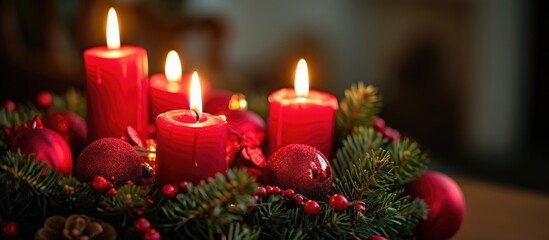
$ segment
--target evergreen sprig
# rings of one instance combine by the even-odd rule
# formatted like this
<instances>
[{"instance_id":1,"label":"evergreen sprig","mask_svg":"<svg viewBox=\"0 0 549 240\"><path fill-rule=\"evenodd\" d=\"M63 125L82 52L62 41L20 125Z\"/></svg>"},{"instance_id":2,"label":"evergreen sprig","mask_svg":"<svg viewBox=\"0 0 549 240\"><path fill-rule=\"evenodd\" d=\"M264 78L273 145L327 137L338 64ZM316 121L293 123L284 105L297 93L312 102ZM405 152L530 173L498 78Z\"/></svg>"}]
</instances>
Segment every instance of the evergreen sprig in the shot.
<instances>
[{"instance_id":1,"label":"evergreen sprig","mask_svg":"<svg viewBox=\"0 0 549 240\"><path fill-rule=\"evenodd\" d=\"M378 94L378 90L371 85L365 86L363 82L359 82L358 84L353 84L350 89L345 90L344 97L340 102L340 106L336 113L336 125L341 132L343 137L347 136L356 126L370 126L372 121L380 112L382 105L381 98Z\"/></svg>"},{"instance_id":2,"label":"evergreen sprig","mask_svg":"<svg viewBox=\"0 0 549 240\"><path fill-rule=\"evenodd\" d=\"M395 165L395 176L400 183L404 183L409 180L419 176L425 171L429 162L429 159L426 153L422 152L420 148L418 143L410 139L406 138L401 141L396 141L390 144L387 149L391 154L391 158Z\"/></svg>"}]
</instances>

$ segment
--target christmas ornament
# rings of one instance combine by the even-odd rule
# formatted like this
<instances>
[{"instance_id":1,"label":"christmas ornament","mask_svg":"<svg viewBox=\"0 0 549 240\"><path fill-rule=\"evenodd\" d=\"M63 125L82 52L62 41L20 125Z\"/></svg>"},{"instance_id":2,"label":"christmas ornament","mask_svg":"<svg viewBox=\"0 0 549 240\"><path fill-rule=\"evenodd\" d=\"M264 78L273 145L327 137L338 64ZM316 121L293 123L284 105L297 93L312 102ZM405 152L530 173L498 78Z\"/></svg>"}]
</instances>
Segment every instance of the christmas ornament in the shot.
<instances>
[{"instance_id":1,"label":"christmas ornament","mask_svg":"<svg viewBox=\"0 0 549 240\"><path fill-rule=\"evenodd\" d=\"M258 187L257 193L255 193L259 196L265 196L267 195L266 188L264 187L260 187L262 186Z\"/></svg>"},{"instance_id":2,"label":"christmas ornament","mask_svg":"<svg viewBox=\"0 0 549 240\"><path fill-rule=\"evenodd\" d=\"M465 210L465 202L461 188L451 178L444 174L432 171L426 173L415 180L406 185L406 190L411 196L423 199L429 209L427 218L419 223L417 227L417 233L420 238L425 239L449 239L457 232L463 222Z\"/></svg>"},{"instance_id":3,"label":"christmas ornament","mask_svg":"<svg viewBox=\"0 0 549 240\"><path fill-rule=\"evenodd\" d=\"M347 208L348 204L348 200L342 195L338 194L334 194L329 200L329 206L335 208L335 209L337 212L341 212L345 210Z\"/></svg>"},{"instance_id":4,"label":"christmas ornament","mask_svg":"<svg viewBox=\"0 0 549 240\"><path fill-rule=\"evenodd\" d=\"M324 155L318 150L310 146L302 144L290 144L279 149L269 157L265 171L265 180L267 184L275 185L285 189L290 188L302 194L306 197L312 199L320 199L326 195L329 191L332 183L332 176L330 164Z\"/></svg>"},{"instance_id":5,"label":"christmas ornament","mask_svg":"<svg viewBox=\"0 0 549 240\"><path fill-rule=\"evenodd\" d=\"M5 110L9 112L13 112L16 108L16 104L12 101L10 100L6 100L2 105L2 106Z\"/></svg>"},{"instance_id":6,"label":"christmas ornament","mask_svg":"<svg viewBox=\"0 0 549 240\"><path fill-rule=\"evenodd\" d=\"M147 219L143 218L138 218L138 219L134 221L134 227L135 231L141 235L145 234L151 227L150 223Z\"/></svg>"},{"instance_id":7,"label":"christmas ornament","mask_svg":"<svg viewBox=\"0 0 549 240\"><path fill-rule=\"evenodd\" d=\"M297 205L301 205L303 203L304 199L305 198L301 195L297 195L296 197L295 195L294 201Z\"/></svg>"},{"instance_id":8,"label":"christmas ornament","mask_svg":"<svg viewBox=\"0 0 549 240\"><path fill-rule=\"evenodd\" d=\"M311 216L316 216L320 211L320 206L316 201L312 200L307 200L309 201L306 201L303 207L304 208L304 212Z\"/></svg>"},{"instance_id":9,"label":"christmas ornament","mask_svg":"<svg viewBox=\"0 0 549 240\"><path fill-rule=\"evenodd\" d=\"M161 239L161 235L154 229L152 228L145 232L145 234L143 236L143 240L159 240Z\"/></svg>"},{"instance_id":10,"label":"christmas ornament","mask_svg":"<svg viewBox=\"0 0 549 240\"><path fill-rule=\"evenodd\" d=\"M117 194L117 190L115 188L111 187L107 190L107 194L110 196L115 196Z\"/></svg>"},{"instance_id":11,"label":"christmas ornament","mask_svg":"<svg viewBox=\"0 0 549 240\"><path fill-rule=\"evenodd\" d=\"M354 209L361 215L359 216L364 216L366 210L365 205L365 203L361 201L355 201L350 204L354 207Z\"/></svg>"},{"instance_id":12,"label":"christmas ornament","mask_svg":"<svg viewBox=\"0 0 549 240\"><path fill-rule=\"evenodd\" d=\"M384 237L380 236L371 236L366 239L368 240L388 240Z\"/></svg>"},{"instance_id":13,"label":"christmas ornament","mask_svg":"<svg viewBox=\"0 0 549 240\"><path fill-rule=\"evenodd\" d=\"M72 151L74 157L76 157L82 150L86 146L88 133L87 130L87 125L85 121L78 115L74 113L70 112L58 112L45 115L42 120L44 127L48 128L58 133L67 143Z\"/></svg>"},{"instance_id":14,"label":"christmas ornament","mask_svg":"<svg viewBox=\"0 0 549 240\"><path fill-rule=\"evenodd\" d=\"M233 93L228 91L224 91L220 90L221 91L216 91L209 95L204 102L203 111L206 112L214 114L223 111L228 110L229 103L232 97Z\"/></svg>"},{"instance_id":15,"label":"christmas ornament","mask_svg":"<svg viewBox=\"0 0 549 240\"><path fill-rule=\"evenodd\" d=\"M25 130L16 135L12 143L12 151L17 152L19 149L24 155L35 154L35 161L37 162L44 161L48 167L49 167L64 175L71 175L72 171L72 156L69 148L67 144L61 136L52 130L44 128L35 128L33 129Z\"/></svg>"},{"instance_id":16,"label":"christmas ornament","mask_svg":"<svg viewBox=\"0 0 549 240\"><path fill-rule=\"evenodd\" d=\"M254 135L259 142L262 143L265 137L265 129L266 125L264 120L260 116L253 112L247 110L247 103L244 94L233 94L230 99L228 104L228 108L218 112L214 115L225 115L230 128L231 128L240 134L243 135L250 132Z\"/></svg>"},{"instance_id":17,"label":"christmas ornament","mask_svg":"<svg viewBox=\"0 0 549 240\"><path fill-rule=\"evenodd\" d=\"M9 222L4 222L2 225L2 235L3 239L16 239L18 236L18 228L16 223L15 222L7 221Z\"/></svg>"},{"instance_id":18,"label":"christmas ornament","mask_svg":"<svg viewBox=\"0 0 549 240\"><path fill-rule=\"evenodd\" d=\"M228 131L226 144L227 160L231 167L245 167L250 175L255 176L260 182L263 179L264 169L266 165L266 159L261 148L261 141L257 137L253 131L249 131L243 135L234 130L229 127Z\"/></svg>"},{"instance_id":19,"label":"christmas ornament","mask_svg":"<svg viewBox=\"0 0 549 240\"><path fill-rule=\"evenodd\" d=\"M282 192L282 196L288 198L292 198L295 194L294 190L290 189L287 189Z\"/></svg>"},{"instance_id":20,"label":"christmas ornament","mask_svg":"<svg viewBox=\"0 0 549 240\"><path fill-rule=\"evenodd\" d=\"M41 92L37 94L36 99L37 105L41 107L46 108L50 106L52 102L52 97L50 93L48 92Z\"/></svg>"},{"instance_id":21,"label":"christmas ornament","mask_svg":"<svg viewBox=\"0 0 549 240\"><path fill-rule=\"evenodd\" d=\"M166 198L169 199L173 198L176 194L177 192L177 188L174 186L170 184L165 184L167 185L163 185L161 191L162 195Z\"/></svg>"},{"instance_id":22,"label":"christmas ornament","mask_svg":"<svg viewBox=\"0 0 549 240\"><path fill-rule=\"evenodd\" d=\"M34 240L45 240L68 239L72 239L76 240L79 239L102 240L112 240L116 239L117 235L116 231L113 226L100 220L91 218L85 215L72 215L67 218L57 215L47 218L42 228L41 228L35 233Z\"/></svg>"},{"instance_id":23,"label":"christmas ornament","mask_svg":"<svg viewBox=\"0 0 549 240\"><path fill-rule=\"evenodd\" d=\"M106 179L104 177L100 176L95 176L90 183L90 184L92 188L95 192L100 193L104 192L107 188L108 187L108 183Z\"/></svg>"},{"instance_id":24,"label":"christmas ornament","mask_svg":"<svg viewBox=\"0 0 549 240\"><path fill-rule=\"evenodd\" d=\"M129 180L135 183L140 183L142 174L141 161L134 148L122 140L114 138L104 138L95 141L86 147L79 156L76 166L76 176L80 181L87 182L96 176L103 176L112 179L109 181L116 185L124 183Z\"/></svg>"}]
</instances>

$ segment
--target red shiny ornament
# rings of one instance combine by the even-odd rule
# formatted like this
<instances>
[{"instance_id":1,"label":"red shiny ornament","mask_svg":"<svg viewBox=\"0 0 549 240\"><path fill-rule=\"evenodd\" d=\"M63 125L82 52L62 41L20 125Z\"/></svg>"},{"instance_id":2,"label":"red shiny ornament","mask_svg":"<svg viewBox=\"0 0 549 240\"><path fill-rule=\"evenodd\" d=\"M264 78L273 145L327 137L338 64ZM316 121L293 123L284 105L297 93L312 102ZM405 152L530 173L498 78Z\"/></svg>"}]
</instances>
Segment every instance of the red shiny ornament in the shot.
<instances>
[{"instance_id":1,"label":"red shiny ornament","mask_svg":"<svg viewBox=\"0 0 549 240\"><path fill-rule=\"evenodd\" d=\"M316 216L320 211L320 206L317 201L311 200L307 200L309 201L306 201L303 207L304 208L304 212L311 216Z\"/></svg>"},{"instance_id":2,"label":"red shiny ornament","mask_svg":"<svg viewBox=\"0 0 549 240\"><path fill-rule=\"evenodd\" d=\"M295 193L294 190L290 189L287 189L282 192L282 196L286 197L287 198L291 198L293 197Z\"/></svg>"},{"instance_id":3,"label":"red shiny ornament","mask_svg":"<svg viewBox=\"0 0 549 240\"><path fill-rule=\"evenodd\" d=\"M258 187L257 194L259 196L265 196L267 195L266 188L264 187L260 187L262 186Z\"/></svg>"},{"instance_id":4,"label":"red shiny ornament","mask_svg":"<svg viewBox=\"0 0 549 240\"><path fill-rule=\"evenodd\" d=\"M295 195L294 202L299 205L303 203L304 199L305 198L301 195L297 195L296 197Z\"/></svg>"},{"instance_id":5,"label":"red shiny ornament","mask_svg":"<svg viewBox=\"0 0 549 240\"><path fill-rule=\"evenodd\" d=\"M117 190L114 188L110 188L107 190L107 194L110 196L115 196L117 194Z\"/></svg>"},{"instance_id":6,"label":"red shiny ornament","mask_svg":"<svg viewBox=\"0 0 549 240\"><path fill-rule=\"evenodd\" d=\"M138 218L138 219L134 221L134 227L135 231L141 235L145 234L151 227L150 223L147 219L143 218Z\"/></svg>"},{"instance_id":7,"label":"red shiny ornament","mask_svg":"<svg viewBox=\"0 0 549 240\"><path fill-rule=\"evenodd\" d=\"M140 183L142 174L141 161L137 153L132 146L122 140L114 138L104 138L95 141L86 147L79 156L76 166L76 177L81 181L87 182L96 176L110 176L110 182L114 183L115 186L127 182L128 180L136 183Z\"/></svg>"},{"instance_id":8,"label":"red shiny ornament","mask_svg":"<svg viewBox=\"0 0 549 240\"><path fill-rule=\"evenodd\" d=\"M71 152L67 144L61 136L52 130L43 128L37 128L25 130L16 135L12 144L12 151L16 152L19 148L24 155L35 154L35 161L37 162L44 161L48 167L49 167L64 175L72 175L72 165L73 165Z\"/></svg>"},{"instance_id":9,"label":"red shiny ornament","mask_svg":"<svg viewBox=\"0 0 549 240\"><path fill-rule=\"evenodd\" d=\"M43 107L45 108L50 106L52 102L52 97L50 93L48 92L39 92L36 97L36 101L38 105L38 106Z\"/></svg>"},{"instance_id":10,"label":"red shiny ornament","mask_svg":"<svg viewBox=\"0 0 549 240\"><path fill-rule=\"evenodd\" d=\"M242 135L249 133L254 135L257 140L261 143L264 141L265 135L265 131L266 125L264 120L260 116L253 112L245 110L226 110L218 113L215 115L225 115L230 128Z\"/></svg>"},{"instance_id":11,"label":"red shiny ornament","mask_svg":"<svg viewBox=\"0 0 549 240\"><path fill-rule=\"evenodd\" d=\"M326 158L320 151L313 147L302 144L290 144L279 149L269 157L265 171L265 182L271 185L275 185L285 189L290 188L302 194L306 197L312 199L322 199L330 190L332 182L331 166Z\"/></svg>"},{"instance_id":12,"label":"red shiny ornament","mask_svg":"<svg viewBox=\"0 0 549 240\"><path fill-rule=\"evenodd\" d=\"M415 180L406 185L406 190L411 196L423 199L429 210L427 217L419 223L416 230L418 236L422 239L450 239L459 229L463 221L465 212L465 201L461 190L457 183L445 174L431 171L426 173Z\"/></svg>"},{"instance_id":13,"label":"red shiny ornament","mask_svg":"<svg viewBox=\"0 0 549 240\"><path fill-rule=\"evenodd\" d=\"M368 240L388 240L384 237L380 236L371 236L366 239Z\"/></svg>"},{"instance_id":14,"label":"red shiny ornament","mask_svg":"<svg viewBox=\"0 0 549 240\"><path fill-rule=\"evenodd\" d=\"M12 101L10 100L6 100L2 105L4 109L9 112L13 112L16 108L16 104Z\"/></svg>"},{"instance_id":15,"label":"red shiny ornament","mask_svg":"<svg viewBox=\"0 0 549 240\"><path fill-rule=\"evenodd\" d=\"M2 237L7 240L16 239L18 236L18 228L16 223L14 222L4 222L2 225Z\"/></svg>"},{"instance_id":16,"label":"red shiny ornament","mask_svg":"<svg viewBox=\"0 0 549 240\"><path fill-rule=\"evenodd\" d=\"M165 198L170 199L174 197L176 195L177 191L176 187L175 186L170 184L167 184L162 186L161 191L162 194Z\"/></svg>"},{"instance_id":17,"label":"red shiny ornament","mask_svg":"<svg viewBox=\"0 0 549 240\"><path fill-rule=\"evenodd\" d=\"M86 145L88 135L86 122L78 115L74 113L70 112L58 112L45 115L42 120L44 127L48 128L58 133L65 141L69 146L75 157L83 150Z\"/></svg>"},{"instance_id":18,"label":"red shiny ornament","mask_svg":"<svg viewBox=\"0 0 549 240\"><path fill-rule=\"evenodd\" d=\"M228 110L229 103L233 94L232 92L224 91L215 91L208 96L204 102L203 111L206 112L217 115L219 112Z\"/></svg>"},{"instance_id":19,"label":"red shiny ornament","mask_svg":"<svg viewBox=\"0 0 549 240\"><path fill-rule=\"evenodd\" d=\"M341 212L345 210L346 209L348 205L348 201L346 197L342 195L338 194L334 194L329 200L329 206L335 208L335 209L337 212Z\"/></svg>"},{"instance_id":20,"label":"red shiny ornament","mask_svg":"<svg viewBox=\"0 0 549 240\"><path fill-rule=\"evenodd\" d=\"M104 192L107 188L108 187L108 183L106 179L104 177L100 176L95 176L90 183L93 190L98 193Z\"/></svg>"},{"instance_id":21,"label":"red shiny ornament","mask_svg":"<svg viewBox=\"0 0 549 240\"><path fill-rule=\"evenodd\" d=\"M161 240L161 236L154 228L150 228L148 231L147 230L143 236L143 240Z\"/></svg>"}]
</instances>

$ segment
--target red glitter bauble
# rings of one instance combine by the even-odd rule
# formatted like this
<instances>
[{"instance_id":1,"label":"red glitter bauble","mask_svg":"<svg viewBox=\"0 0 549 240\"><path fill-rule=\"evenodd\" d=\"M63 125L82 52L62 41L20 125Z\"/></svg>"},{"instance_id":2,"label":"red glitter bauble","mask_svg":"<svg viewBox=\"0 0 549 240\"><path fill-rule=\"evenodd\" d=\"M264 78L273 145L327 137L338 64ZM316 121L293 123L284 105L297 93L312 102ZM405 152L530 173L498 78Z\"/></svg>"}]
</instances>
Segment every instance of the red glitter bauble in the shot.
<instances>
[{"instance_id":1,"label":"red glitter bauble","mask_svg":"<svg viewBox=\"0 0 549 240\"><path fill-rule=\"evenodd\" d=\"M19 148L24 155L35 154L35 161L37 162L44 161L48 167L49 167L64 175L71 175L73 166L71 153L67 144L61 136L52 130L43 128L37 128L33 129L30 129L23 131L15 136L12 145L12 151L16 152Z\"/></svg>"},{"instance_id":2,"label":"red glitter bauble","mask_svg":"<svg viewBox=\"0 0 549 240\"><path fill-rule=\"evenodd\" d=\"M334 194L329 200L329 206L335 208L335 209L337 212L341 212L345 210L346 209L348 205L348 201L346 197L342 195L338 194Z\"/></svg>"},{"instance_id":3,"label":"red glitter bauble","mask_svg":"<svg viewBox=\"0 0 549 240\"><path fill-rule=\"evenodd\" d=\"M88 182L96 176L102 176L108 179L112 178L111 182L115 183L115 185L125 183L129 180L136 184L140 182L142 174L141 161L137 153L132 146L120 139L114 138L105 138L94 141L83 150L78 159L76 165L76 175L79 180L83 182Z\"/></svg>"},{"instance_id":4,"label":"red glitter bauble","mask_svg":"<svg viewBox=\"0 0 549 240\"><path fill-rule=\"evenodd\" d=\"M327 195L331 187L332 180L331 166L326 158L320 151L313 147L302 144L290 144L279 149L269 157L264 173L266 184L278 186L284 189L290 188L310 199L321 199Z\"/></svg>"},{"instance_id":5,"label":"red glitter bauble","mask_svg":"<svg viewBox=\"0 0 549 240\"><path fill-rule=\"evenodd\" d=\"M455 181L446 175L438 172L428 172L406 185L406 189L408 193L414 197L418 197L424 200L429 210L427 217L418 224L417 229L417 234L420 239L449 239L458 231L463 221L465 212L465 202L462 191Z\"/></svg>"},{"instance_id":6,"label":"red glitter bauble","mask_svg":"<svg viewBox=\"0 0 549 240\"><path fill-rule=\"evenodd\" d=\"M91 186L94 191L100 193L104 192L107 188L108 187L108 183L106 179L104 177L100 176L95 176L90 183Z\"/></svg>"},{"instance_id":7,"label":"red glitter bauble","mask_svg":"<svg viewBox=\"0 0 549 240\"><path fill-rule=\"evenodd\" d=\"M307 200L309 201L306 201L303 207L304 208L304 212L311 216L316 216L320 211L320 206L316 201L312 200Z\"/></svg>"},{"instance_id":8,"label":"red glitter bauble","mask_svg":"<svg viewBox=\"0 0 549 240\"><path fill-rule=\"evenodd\" d=\"M81 152L86 145L88 132L86 122L78 115L74 113L70 112L58 112L45 115L42 120L44 127L54 130L56 132L66 141L75 157Z\"/></svg>"}]
</instances>

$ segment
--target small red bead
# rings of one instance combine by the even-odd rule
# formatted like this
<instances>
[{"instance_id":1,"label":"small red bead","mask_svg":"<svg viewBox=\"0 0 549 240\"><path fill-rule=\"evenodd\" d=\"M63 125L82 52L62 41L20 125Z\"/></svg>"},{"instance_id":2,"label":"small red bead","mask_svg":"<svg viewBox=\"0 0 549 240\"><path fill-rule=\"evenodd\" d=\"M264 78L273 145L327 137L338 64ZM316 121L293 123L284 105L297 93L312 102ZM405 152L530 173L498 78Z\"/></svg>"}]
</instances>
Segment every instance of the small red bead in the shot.
<instances>
[{"instance_id":1,"label":"small red bead","mask_svg":"<svg viewBox=\"0 0 549 240\"><path fill-rule=\"evenodd\" d=\"M373 119L372 123L372 127L378 132L383 133L385 129L385 122L382 118L378 117L377 117Z\"/></svg>"},{"instance_id":2,"label":"small red bead","mask_svg":"<svg viewBox=\"0 0 549 240\"><path fill-rule=\"evenodd\" d=\"M107 181L104 177L100 176L95 176L90 183L91 186L94 191L98 193L104 192L107 189L108 185Z\"/></svg>"},{"instance_id":3,"label":"small red bead","mask_svg":"<svg viewBox=\"0 0 549 240\"><path fill-rule=\"evenodd\" d=\"M400 133L396 130L389 127L388 127L384 130L383 135L389 142L393 142L393 141L401 139L400 138Z\"/></svg>"},{"instance_id":4,"label":"small red bead","mask_svg":"<svg viewBox=\"0 0 549 240\"><path fill-rule=\"evenodd\" d=\"M129 180L125 183L128 185L132 185L135 184L131 181Z\"/></svg>"},{"instance_id":5,"label":"small red bead","mask_svg":"<svg viewBox=\"0 0 549 240\"><path fill-rule=\"evenodd\" d=\"M294 201L296 204L301 205L303 203L304 199L302 195L297 195L296 197L295 195Z\"/></svg>"},{"instance_id":6,"label":"small red bead","mask_svg":"<svg viewBox=\"0 0 549 240\"><path fill-rule=\"evenodd\" d=\"M271 186L266 186L265 189L266 189L266 193L268 194L272 194L273 190L273 187Z\"/></svg>"},{"instance_id":7,"label":"small red bead","mask_svg":"<svg viewBox=\"0 0 549 240\"><path fill-rule=\"evenodd\" d=\"M143 214L143 210L141 209L140 209L136 210L136 212L137 216L141 216Z\"/></svg>"},{"instance_id":8,"label":"small red bead","mask_svg":"<svg viewBox=\"0 0 549 240\"><path fill-rule=\"evenodd\" d=\"M4 222L2 226L2 235L4 239L16 239L18 236L18 228L16 223L14 222Z\"/></svg>"},{"instance_id":9,"label":"small red bead","mask_svg":"<svg viewBox=\"0 0 549 240\"><path fill-rule=\"evenodd\" d=\"M348 201L345 196L338 194L334 194L329 200L329 206L335 208L335 209L337 212L341 212L345 210L346 209L348 205Z\"/></svg>"},{"instance_id":10,"label":"small red bead","mask_svg":"<svg viewBox=\"0 0 549 240\"><path fill-rule=\"evenodd\" d=\"M36 99L38 106L43 107L48 107L50 106L52 102L52 98L50 93L46 92L41 92L37 95Z\"/></svg>"},{"instance_id":11,"label":"small red bead","mask_svg":"<svg viewBox=\"0 0 549 240\"><path fill-rule=\"evenodd\" d=\"M107 187L112 188L114 187L113 183L109 182L108 181Z\"/></svg>"},{"instance_id":12,"label":"small red bead","mask_svg":"<svg viewBox=\"0 0 549 240\"><path fill-rule=\"evenodd\" d=\"M283 191L282 195L287 198L291 198L293 197L295 193L294 190L290 189L287 189Z\"/></svg>"},{"instance_id":13,"label":"small red bead","mask_svg":"<svg viewBox=\"0 0 549 240\"><path fill-rule=\"evenodd\" d=\"M141 235L145 234L150 228L151 227L150 223L147 219L143 218L138 218L138 219L134 221L134 227L135 231Z\"/></svg>"},{"instance_id":14,"label":"small red bead","mask_svg":"<svg viewBox=\"0 0 549 240\"><path fill-rule=\"evenodd\" d=\"M110 196L115 196L117 194L117 190L114 188L110 188L107 190L107 194Z\"/></svg>"},{"instance_id":15,"label":"small red bead","mask_svg":"<svg viewBox=\"0 0 549 240\"><path fill-rule=\"evenodd\" d=\"M173 198L176 195L177 191L177 190L174 185L168 184L167 184L163 186L161 190L162 195L166 198L169 199Z\"/></svg>"},{"instance_id":16,"label":"small red bead","mask_svg":"<svg viewBox=\"0 0 549 240\"><path fill-rule=\"evenodd\" d=\"M259 196L266 196L267 192L266 194L266 188L264 187L260 187L262 186L258 187L257 194Z\"/></svg>"},{"instance_id":17,"label":"small red bead","mask_svg":"<svg viewBox=\"0 0 549 240\"><path fill-rule=\"evenodd\" d=\"M371 236L366 239L368 240L388 240L384 237L380 236Z\"/></svg>"},{"instance_id":18,"label":"small red bead","mask_svg":"<svg viewBox=\"0 0 549 240\"><path fill-rule=\"evenodd\" d=\"M281 193L281 189L277 186L274 186L273 189L273 193L276 194L280 194Z\"/></svg>"},{"instance_id":19,"label":"small red bead","mask_svg":"<svg viewBox=\"0 0 549 240\"><path fill-rule=\"evenodd\" d=\"M8 100L3 103L3 108L7 110L5 111L12 112L16 109L16 105L13 101L9 100Z\"/></svg>"},{"instance_id":20,"label":"small red bead","mask_svg":"<svg viewBox=\"0 0 549 240\"><path fill-rule=\"evenodd\" d=\"M316 216L320 211L320 206L316 201L312 200L307 200L304 205L304 209L305 213L306 213L311 216Z\"/></svg>"},{"instance_id":21,"label":"small red bead","mask_svg":"<svg viewBox=\"0 0 549 240\"><path fill-rule=\"evenodd\" d=\"M256 201L260 200L259 199L259 196L257 195L252 195L252 198Z\"/></svg>"},{"instance_id":22,"label":"small red bead","mask_svg":"<svg viewBox=\"0 0 549 240\"><path fill-rule=\"evenodd\" d=\"M161 238L161 236L154 228L150 228L148 231L147 230L143 236L143 240L160 240Z\"/></svg>"},{"instance_id":23,"label":"small red bead","mask_svg":"<svg viewBox=\"0 0 549 240\"><path fill-rule=\"evenodd\" d=\"M187 190L188 184L186 181L183 181L179 183L179 188L181 188L183 190Z\"/></svg>"},{"instance_id":24,"label":"small red bead","mask_svg":"<svg viewBox=\"0 0 549 240\"><path fill-rule=\"evenodd\" d=\"M155 203L154 200L150 199L149 198L146 202L146 205L151 206Z\"/></svg>"}]
</instances>

